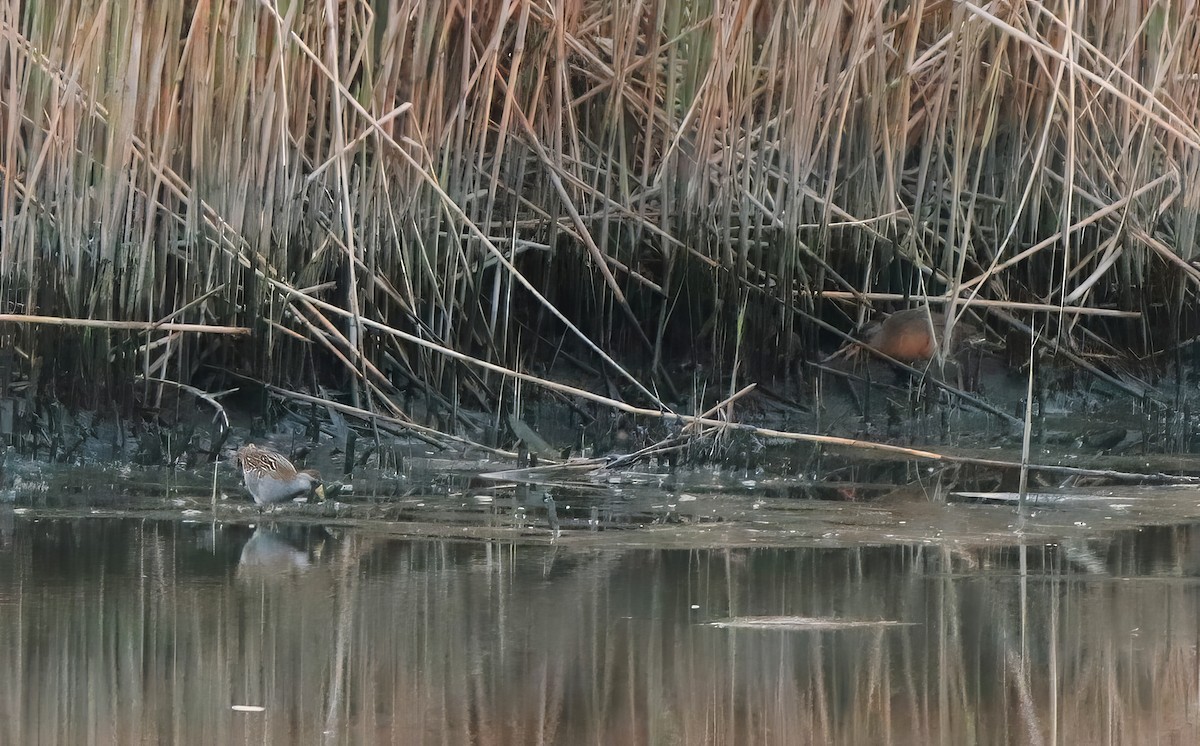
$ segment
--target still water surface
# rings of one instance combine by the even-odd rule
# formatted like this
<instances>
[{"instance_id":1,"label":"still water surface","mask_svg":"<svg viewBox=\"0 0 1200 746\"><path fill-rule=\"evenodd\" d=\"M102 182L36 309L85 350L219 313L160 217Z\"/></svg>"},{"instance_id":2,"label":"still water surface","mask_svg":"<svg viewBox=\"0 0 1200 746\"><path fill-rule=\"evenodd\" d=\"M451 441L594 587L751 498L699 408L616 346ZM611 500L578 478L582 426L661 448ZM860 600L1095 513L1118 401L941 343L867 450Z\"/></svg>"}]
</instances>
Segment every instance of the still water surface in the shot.
<instances>
[{"instance_id":1,"label":"still water surface","mask_svg":"<svg viewBox=\"0 0 1200 746\"><path fill-rule=\"evenodd\" d=\"M974 549L918 546L763 549L655 549L416 539L276 521L258 527L162 520L22 517L9 510L0 523L0 742L12 744L156 743L739 744L1195 743L1200 737L1200 525L1126 530L1094 541Z\"/></svg>"}]
</instances>

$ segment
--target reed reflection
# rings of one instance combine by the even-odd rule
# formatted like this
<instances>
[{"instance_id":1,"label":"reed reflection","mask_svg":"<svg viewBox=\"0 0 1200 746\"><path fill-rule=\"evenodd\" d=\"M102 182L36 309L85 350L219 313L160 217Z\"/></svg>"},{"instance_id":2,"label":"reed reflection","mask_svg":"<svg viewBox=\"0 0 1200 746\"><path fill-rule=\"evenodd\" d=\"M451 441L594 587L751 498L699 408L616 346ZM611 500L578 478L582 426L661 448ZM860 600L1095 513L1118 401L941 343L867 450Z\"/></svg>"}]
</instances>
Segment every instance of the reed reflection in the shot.
<instances>
[{"instance_id":1,"label":"reed reflection","mask_svg":"<svg viewBox=\"0 0 1200 746\"><path fill-rule=\"evenodd\" d=\"M1043 740L1137 742L1149 737L1192 740L1197 719L1197 528L1152 529L1064 547L951 548L889 547L770 550L574 550L559 546L400 540L354 531L266 524L258 528L140 521L26 521L16 517L8 546L0 550L0 741L14 743L136 742L411 743L424 741L502 743L1004 743ZM709 621L784 616L820 624L772 629L715 627Z\"/></svg>"}]
</instances>

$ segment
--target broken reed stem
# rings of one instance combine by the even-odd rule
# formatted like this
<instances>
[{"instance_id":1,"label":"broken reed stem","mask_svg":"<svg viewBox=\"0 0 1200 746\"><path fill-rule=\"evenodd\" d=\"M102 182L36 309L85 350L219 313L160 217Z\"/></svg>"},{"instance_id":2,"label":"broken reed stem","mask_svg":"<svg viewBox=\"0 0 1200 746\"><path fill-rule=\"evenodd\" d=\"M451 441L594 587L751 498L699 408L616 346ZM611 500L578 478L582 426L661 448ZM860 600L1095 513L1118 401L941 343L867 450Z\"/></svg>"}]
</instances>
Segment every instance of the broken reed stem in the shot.
<instances>
[{"instance_id":1,"label":"broken reed stem","mask_svg":"<svg viewBox=\"0 0 1200 746\"><path fill-rule=\"evenodd\" d=\"M391 416L322 398L289 390L272 384L264 384L265 389L281 397L288 398L307 403L315 404L336 410L343 414L348 414L368 422L383 422L396 426L413 433L435 447L446 448L446 441L454 442L458 444L490 453L508 459L517 459L518 453L486 446L462 437L450 434L398 417Z\"/></svg>"},{"instance_id":2,"label":"broken reed stem","mask_svg":"<svg viewBox=\"0 0 1200 746\"><path fill-rule=\"evenodd\" d=\"M232 335L242 335L249 334L251 330L245 327L169 322L150 322L71 318L63 317L0 313L0 323L6 322L66 326L88 327L117 330L146 331L191 332Z\"/></svg>"},{"instance_id":3,"label":"broken reed stem","mask_svg":"<svg viewBox=\"0 0 1200 746\"><path fill-rule=\"evenodd\" d=\"M700 417L711 417L722 409L732 404L751 392L758 386L755 382L746 386L734 394L711 407L700 415ZM684 434L688 433L694 426L690 424L684 426L681 432Z\"/></svg>"},{"instance_id":4,"label":"broken reed stem","mask_svg":"<svg viewBox=\"0 0 1200 746\"><path fill-rule=\"evenodd\" d=\"M385 386L391 386L389 379L375 366L368 361L361 351L361 339L359 345L355 345L344 335L325 317L304 300L300 302L301 308L289 300L289 305L296 310L292 315L311 332L308 339L316 339L332 354L341 361L348 371L352 373L356 380L366 380L369 376ZM343 354L342 349L352 354L363 365L361 370ZM302 310L306 310L318 319L323 330L319 329L308 319ZM309 297L300 292L297 297L304 299Z\"/></svg>"},{"instance_id":5,"label":"broken reed stem","mask_svg":"<svg viewBox=\"0 0 1200 746\"><path fill-rule=\"evenodd\" d=\"M995 308L1013 311L1028 311L1126 318L1142 318L1141 312L1112 309L996 300L991 300L976 298L969 300L961 297L939 296L918 296L895 293L831 291L821 291L816 294L823 298L836 300L905 301L915 300L932 305L956 302L960 304L960 308L971 307Z\"/></svg>"},{"instance_id":6,"label":"broken reed stem","mask_svg":"<svg viewBox=\"0 0 1200 746\"><path fill-rule=\"evenodd\" d=\"M683 450L694 437L702 437L714 428L707 428L696 436L684 435L667 438L657 442L635 452L617 458L606 465L607 469L611 470L620 469L633 464L641 460L677 451Z\"/></svg>"},{"instance_id":7,"label":"broken reed stem","mask_svg":"<svg viewBox=\"0 0 1200 746\"><path fill-rule=\"evenodd\" d=\"M236 389L211 394L195 387L168 379L138 375L135 380L140 380L173 386L187 392L204 401L214 408L222 423L225 428L229 428L229 419L225 409L216 398L235 391Z\"/></svg>"},{"instance_id":8,"label":"broken reed stem","mask_svg":"<svg viewBox=\"0 0 1200 746\"><path fill-rule=\"evenodd\" d=\"M612 469L620 468L646 458L681 449L687 445L694 437L702 437L719 428L711 426L706 426L699 428L699 432L693 433L697 426L695 422L690 422L681 429L678 435L670 436L631 453L623 455L607 464L607 468ZM700 418L708 418L745 396L756 388L758 384L750 384L726 399L721 401L701 414Z\"/></svg>"}]
</instances>

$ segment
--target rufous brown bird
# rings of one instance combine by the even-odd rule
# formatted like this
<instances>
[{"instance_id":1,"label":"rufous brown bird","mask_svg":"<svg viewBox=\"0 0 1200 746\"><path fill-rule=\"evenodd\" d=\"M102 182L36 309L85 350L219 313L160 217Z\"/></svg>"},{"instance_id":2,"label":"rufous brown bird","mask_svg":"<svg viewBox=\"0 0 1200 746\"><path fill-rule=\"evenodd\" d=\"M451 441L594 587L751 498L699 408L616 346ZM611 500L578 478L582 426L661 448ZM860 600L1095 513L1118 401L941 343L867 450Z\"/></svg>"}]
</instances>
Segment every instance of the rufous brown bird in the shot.
<instances>
[{"instance_id":1,"label":"rufous brown bird","mask_svg":"<svg viewBox=\"0 0 1200 746\"><path fill-rule=\"evenodd\" d=\"M945 328L946 318L942 312L930 312L925 306L893 313L881 322L870 325L867 329L863 345L903 363L910 364L932 359L938 354ZM969 339L978 335L978 330L972 325L965 322L958 322L953 329L949 352L952 356Z\"/></svg>"}]
</instances>

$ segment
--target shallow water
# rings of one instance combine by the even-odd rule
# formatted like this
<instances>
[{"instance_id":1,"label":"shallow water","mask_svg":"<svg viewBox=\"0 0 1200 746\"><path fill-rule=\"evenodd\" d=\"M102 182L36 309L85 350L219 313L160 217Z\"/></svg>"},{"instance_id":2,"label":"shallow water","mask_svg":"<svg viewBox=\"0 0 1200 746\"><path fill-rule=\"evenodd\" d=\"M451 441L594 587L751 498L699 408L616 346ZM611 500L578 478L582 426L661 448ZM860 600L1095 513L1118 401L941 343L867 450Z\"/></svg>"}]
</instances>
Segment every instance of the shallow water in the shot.
<instances>
[{"instance_id":1,"label":"shallow water","mask_svg":"<svg viewBox=\"0 0 1200 746\"><path fill-rule=\"evenodd\" d=\"M637 548L623 542L629 531L586 531L588 543L421 539L271 516L256 528L238 522L43 516L0 511L0 742L7 743L767 743L1193 743L1200 732L1200 523L1113 531L1100 536L1002 546L904 543L826 547L698 549Z\"/></svg>"}]
</instances>

